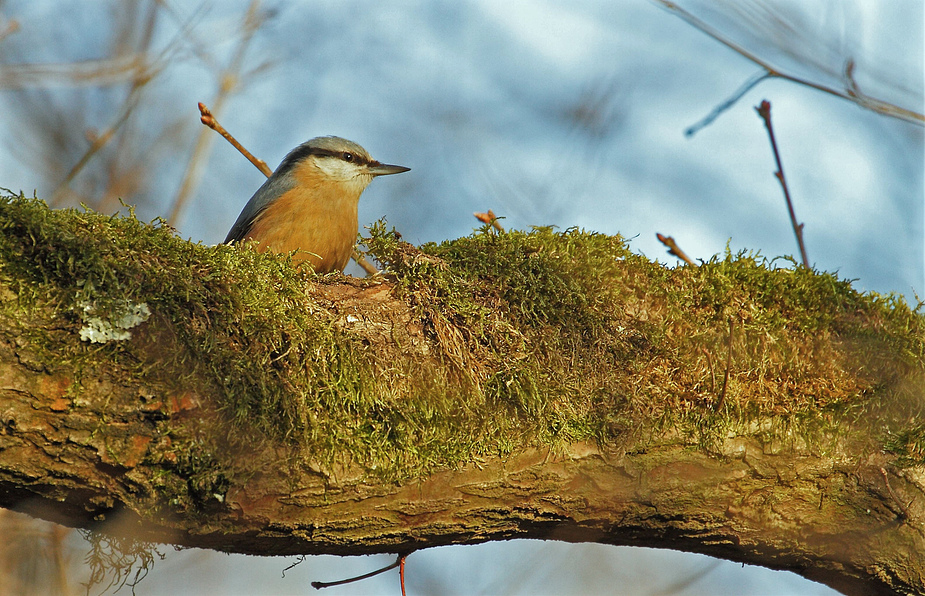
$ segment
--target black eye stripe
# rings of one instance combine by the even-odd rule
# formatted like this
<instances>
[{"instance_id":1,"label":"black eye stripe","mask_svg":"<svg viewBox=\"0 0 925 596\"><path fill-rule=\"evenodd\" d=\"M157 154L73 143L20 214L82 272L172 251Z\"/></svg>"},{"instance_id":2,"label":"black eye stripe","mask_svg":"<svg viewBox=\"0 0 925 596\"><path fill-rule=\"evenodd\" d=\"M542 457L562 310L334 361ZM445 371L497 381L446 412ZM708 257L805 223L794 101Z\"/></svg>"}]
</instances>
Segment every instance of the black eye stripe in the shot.
<instances>
[{"instance_id":1,"label":"black eye stripe","mask_svg":"<svg viewBox=\"0 0 925 596\"><path fill-rule=\"evenodd\" d=\"M300 146L288 154L277 169L277 173L284 174L292 169L298 163L310 156L314 155L334 158L343 160L349 163L360 165L375 165L376 162L369 160L354 152L344 151L336 151L314 147ZM348 154L353 159L347 159Z\"/></svg>"},{"instance_id":2,"label":"black eye stripe","mask_svg":"<svg viewBox=\"0 0 925 596\"><path fill-rule=\"evenodd\" d=\"M309 154L314 155L330 157L340 159L349 163L353 163L361 165L369 162L361 156L355 153L346 151L334 151L322 149L312 149Z\"/></svg>"}]
</instances>

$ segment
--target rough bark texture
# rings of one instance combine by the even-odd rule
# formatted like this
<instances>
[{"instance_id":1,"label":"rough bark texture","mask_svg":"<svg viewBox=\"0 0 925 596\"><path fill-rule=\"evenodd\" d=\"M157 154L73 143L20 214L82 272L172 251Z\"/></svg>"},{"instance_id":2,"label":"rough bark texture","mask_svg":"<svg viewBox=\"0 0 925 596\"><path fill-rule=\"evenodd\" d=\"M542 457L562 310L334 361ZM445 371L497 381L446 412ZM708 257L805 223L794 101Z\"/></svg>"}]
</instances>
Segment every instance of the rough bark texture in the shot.
<instances>
[{"instance_id":1,"label":"rough bark texture","mask_svg":"<svg viewBox=\"0 0 925 596\"><path fill-rule=\"evenodd\" d=\"M0 449L0 504L71 526L94 527L117 516L119 528L148 540L253 554L409 552L431 546L514 538L537 538L674 548L793 571L849 593L917 592L925 583L923 571L925 499L921 469L887 470L889 458L875 453L863 458L835 453L820 455L789 446L776 452L748 438L728 438L717 453L705 453L680 445L664 445L643 453L608 453L593 445L573 444L566 453L532 450L401 483L375 482L346 468L333 475L278 465L287 458L285 451L261 453L260 472L241 484L227 487L221 501L205 499L198 513L182 516L150 514L163 466L142 463L160 440L152 422L172 407L139 386L105 377L85 379L79 402L64 395L72 380L33 369L8 337L0 349L2 391ZM173 404L174 412L190 405Z\"/></svg>"},{"instance_id":2,"label":"rough bark texture","mask_svg":"<svg viewBox=\"0 0 925 596\"><path fill-rule=\"evenodd\" d=\"M0 505L67 525L128 534L146 540L260 555L402 553L433 546L515 538L532 538L673 548L792 571L851 594L924 593L925 577L925 473L861 433L809 432L762 415L727 429L718 439L697 444L683 428L664 425L666 418L647 420L625 441L526 441L507 452L475 453L465 461L438 462L399 474L377 474L372 457L349 456L320 459L295 440L214 437L246 427L246 420L230 426L219 412L223 397L212 378L194 362L175 356L190 346L169 313L158 312L132 331L131 340L95 348L74 338L83 324L54 300L30 302L29 321L4 319L0 329ZM414 366L436 380L420 392L436 392L439 382L479 379L472 352L480 350L452 320L420 306L429 294L403 292L396 282L367 283L342 281L306 286L315 309L376 362L377 375L407 376ZM4 304L25 300L30 281L6 264ZM858 384L862 394L889 383L899 387L921 379L921 363L914 362L911 376ZM689 371L677 370L657 383L676 383L672 392L692 391ZM564 359L567 367L581 367L581 350L595 351L591 341ZM305 345L276 350L270 364L276 366ZM771 379L750 380L743 374L739 397L747 384L762 389ZM642 341L630 338L650 362L663 352L646 352ZM407 248L416 263L434 259ZM298 372L280 368L283 383ZM694 403L692 412L709 411L709 404ZM37 287L48 282L32 275ZM502 407L496 417L511 415Z\"/></svg>"}]
</instances>

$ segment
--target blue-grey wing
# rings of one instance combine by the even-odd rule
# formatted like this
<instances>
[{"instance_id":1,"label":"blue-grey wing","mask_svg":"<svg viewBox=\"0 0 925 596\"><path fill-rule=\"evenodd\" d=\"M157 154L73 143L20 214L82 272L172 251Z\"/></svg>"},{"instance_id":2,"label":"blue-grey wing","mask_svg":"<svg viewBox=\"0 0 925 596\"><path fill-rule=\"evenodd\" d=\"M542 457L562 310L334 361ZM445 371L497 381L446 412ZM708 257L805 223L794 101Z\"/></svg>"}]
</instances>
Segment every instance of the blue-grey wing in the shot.
<instances>
[{"instance_id":1,"label":"blue-grey wing","mask_svg":"<svg viewBox=\"0 0 925 596\"><path fill-rule=\"evenodd\" d=\"M247 203L229 232L224 242L226 244L233 241L237 243L246 237L257 217L271 204L277 199L295 186L295 180L286 172L281 175L274 174L259 188Z\"/></svg>"}]
</instances>

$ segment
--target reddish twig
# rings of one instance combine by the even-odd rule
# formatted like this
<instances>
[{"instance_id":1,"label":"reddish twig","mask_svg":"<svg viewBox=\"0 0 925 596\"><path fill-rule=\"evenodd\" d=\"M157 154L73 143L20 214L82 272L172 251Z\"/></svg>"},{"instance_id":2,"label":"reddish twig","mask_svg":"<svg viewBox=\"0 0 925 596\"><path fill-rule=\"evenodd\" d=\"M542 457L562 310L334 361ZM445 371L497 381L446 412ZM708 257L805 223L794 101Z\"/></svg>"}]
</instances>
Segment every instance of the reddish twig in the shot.
<instances>
[{"instance_id":1,"label":"reddish twig","mask_svg":"<svg viewBox=\"0 0 925 596\"><path fill-rule=\"evenodd\" d=\"M804 224L798 223L792 201L783 171L782 163L773 130L771 119L771 105L769 101L763 100L759 106L755 108L761 118L763 119L768 132L777 167L778 168L774 175L778 180L782 187L786 201L792 225L795 233L803 264L808 270L810 267L803 238L803 232Z\"/></svg>"},{"instance_id":2,"label":"reddish twig","mask_svg":"<svg viewBox=\"0 0 925 596\"><path fill-rule=\"evenodd\" d=\"M212 113L204 103L199 102L198 106L201 113L201 122L206 126L216 131L223 137L243 155L268 178L272 175L272 171L264 161L256 157L245 148L217 121Z\"/></svg>"},{"instance_id":3,"label":"reddish twig","mask_svg":"<svg viewBox=\"0 0 925 596\"><path fill-rule=\"evenodd\" d=\"M694 261L678 246L673 237L667 236L657 233L657 239L669 248L668 253L680 259L686 263L691 265L695 265Z\"/></svg>"},{"instance_id":4,"label":"reddish twig","mask_svg":"<svg viewBox=\"0 0 925 596\"><path fill-rule=\"evenodd\" d=\"M6 37L15 33L20 30L20 25L18 21L13 18L5 23L5 25L1 31L0 29L0 40L2 40Z\"/></svg>"},{"instance_id":5,"label":"reddish twig","mask_svg":"<svg viewBox=\"0 0 925 596\"><path fill-rule=\"evenodd\" d=\"M399 559L400 563L400 584L401 592L402 596L406 596L405 581L405 567L406 555L401 555Z\"/></svg>"},{"instance_id":6,"label":"reddish twig","mask_svg":"<svg viewBox=\"0 0 925 596\"><path fill-rule=\"evenodd\" d=\"M499 219L490 208L486 213L481 213L477 212L473 214L476 218L483 223L489 224L499 232L503 232L505 231L499 222Z\"/></svg>"}]
</instances>

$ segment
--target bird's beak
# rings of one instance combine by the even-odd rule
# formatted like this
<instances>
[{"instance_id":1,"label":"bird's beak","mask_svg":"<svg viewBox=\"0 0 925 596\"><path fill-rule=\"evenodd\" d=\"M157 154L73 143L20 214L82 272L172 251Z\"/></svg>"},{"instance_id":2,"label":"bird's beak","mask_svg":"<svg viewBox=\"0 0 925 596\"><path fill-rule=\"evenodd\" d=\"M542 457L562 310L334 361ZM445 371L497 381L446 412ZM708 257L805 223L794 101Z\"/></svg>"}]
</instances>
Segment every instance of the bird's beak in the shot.
<instances>
[{"instance_id":1,"label":"bird's beak","mask_svg":"<svg viewBox=\"0 0 925 596\"><path fill-rule=\"evenodd\" d=\"M410 170L410 168L402 166L385 164L381 164L377 162L369 163L368 171L374 176L388 175L402 173Z\"/></svg>"}]
</instances>

